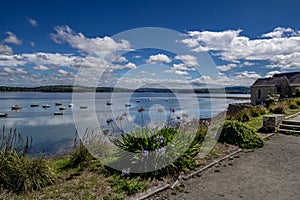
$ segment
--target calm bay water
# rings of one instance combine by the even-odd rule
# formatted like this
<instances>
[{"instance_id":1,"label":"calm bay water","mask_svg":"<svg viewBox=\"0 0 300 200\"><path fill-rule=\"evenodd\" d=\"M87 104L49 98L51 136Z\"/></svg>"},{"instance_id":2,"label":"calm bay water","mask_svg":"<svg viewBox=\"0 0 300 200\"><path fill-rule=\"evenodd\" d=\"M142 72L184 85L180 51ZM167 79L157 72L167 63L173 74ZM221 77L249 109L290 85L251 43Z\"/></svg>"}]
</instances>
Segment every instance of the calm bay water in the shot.
<instances>
[{"instance_id":1,"label":"calm bay water","mask_svg":"<svg viewBox=\"0 0 300 200\"><path fill-rule=\"evenodd\" d=\"M173 107L176 111L173 115L185 113L195 117L210 117L222 111L226 110L229 103L248 102L248 100L213 98L225 96L221 94L184 94L160 93L136 93L132 94L128 93L96 93L95 97L92 102L94 104L95 112L93 111L90 99L85 99L84 96L90 96L80 94L80 105L74 104L73 108L67 107L72 101L72 93L41 93L37 92L29 93L15 92L17 93L0 93L0 113L8 113L8 118L0 118L0 127L5 126L7 130L11 128L15 128L25 136L33 136L33 146L35 150L50 153L55 153L69 150L72 146L76 128L73 117L73 112L84 112L86 117L90 117L91 113L96 113L100 125L106 125L106 118L115 118L123 113L127 113L135 124L141 125L141 114L137 110L141 107L145 108L143 115L144 124L154 120L166 120L169 116L169 109ZM66 108L63 115L54 115L54 112L59 112L59 106L55 106L56 102L62 103L62 106ZM11 110L11 106L18 104L23 108L20 110ZM249 95L239 94L233 95L225 95L232 97L249 97ZM52 106L46 110L41 107L46 103ZM83 105L88 105L87 109L81 110L78 106ZM111 107L105 104L110 100L114 103ZM31 107L30 104L38 104L38 107ZM125 107L124 102L130 104L130 107ZM157 112L159 108L165 112Z\"/></svg>"}]
</instances>

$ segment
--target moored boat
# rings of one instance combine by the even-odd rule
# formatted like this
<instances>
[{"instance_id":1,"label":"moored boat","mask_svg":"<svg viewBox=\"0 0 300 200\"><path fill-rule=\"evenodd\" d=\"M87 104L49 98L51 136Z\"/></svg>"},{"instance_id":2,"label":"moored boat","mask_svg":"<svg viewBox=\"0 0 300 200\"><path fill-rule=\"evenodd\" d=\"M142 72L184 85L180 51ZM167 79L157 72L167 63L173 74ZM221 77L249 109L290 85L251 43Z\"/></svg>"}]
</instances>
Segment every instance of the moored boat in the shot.
<instances>
[{"instance_id":1,"label":"moored boat","mask_svg":"<svg viewBox=\"0 0 300 200\"><path fill-rule=\"evenodd\" d=\"M11 106L11 110L17 110L22 109L22 107L18 105L13 105L15 106Z\"/></svg>"},{"instance_id":2,"label":"moored boat","mask_svg":"<svg viewBox=\"0 0 300 200\"><path fill-rule=\"evenodd\" d=\"M45 104L41 107L44 108L46 109L52 107L48 104Z\"/></svg>"},{"instance_id":3,"label":"moored boat","mask_svg":"<svg viewBox=\"0 0 300 200\"><path fill-rule=\"evenodd\" d=\"M136 100L136 102L141 102L141 100Z\"/></svg>"},{"instance_id":4,"label":"moored boat","mask_svg":"<svg viewBox=\"0 0 300 200\"><path fill-rule=\"evenodd\" d=\"M0 117L7 117L9 115L6 113L0 113Z\"/></svg>"},{"instance_id":5,"label":"moored boat","mask_svg":"<svg viewBox=\"0 0 300 200\"><path fill-rule=\"evenodd\" d=\"M131 104L127 103L125 103L125 107L131 107Z\"/></svg>"},{"instance_id":6,"label":"moored boat","mask_svg":"<svg viewBox=\"0 0 300 200\"><path fill-rule=\"evenodd\" d=\"M66 110L66 107L59 107L59 110Z\"/></svg>"},{"instance_id":7,"label":"moored boat","mask_svg":"<svg viewBox=\"0 0 300 200\"><path fill-rule=\"evenodd\" d=\"M54 115L63 115L63 112L54 112Z\"/></svg>"},{"instance_id":8,"label":"moored boat","mask_svg":"<svg viewBox=\"0 0 300 200\"><path fill-rule=\"evenodd\" d=\"M39 105L35 103L34 103L29 106L31 107L38 107Z\"/></svg>"},{"instance_id":9,"label":"moored boat","mask_svg":"<svg viewBox=\"0 0 300 200\"><path fill-rule=\"evenodd\" d=\"M62 106L62 103L61 102L57 102L56 101L55 106Z\"/></svg>"},{"instance_id":10,"label":"moored boat","mask_svg":"<svg viewBox=\"0 0 300 200\"><path fill-rule=\"evenodd\" d=\"M71 103L67 106L69 107L73 107L74 105L75 104Z\"/></svg>"},{"instance_id":11,"label":"moored boat","mask_svg":"<svg viewBox=\"0 0 300 200\"><path fill-rule=\"evenodd\" d=\"M88 108L87 105L80 105L80 107L78 108L83 109L87 109Z\"/></svg>"},{"instance_id":12,"label":"moored boat","mask_svg":"<svg viewBox=\"0 0 300 200\"><path fill-rule=\"evenodd\" d=\"M105 104L108 105L112 105L114 104L110 101L109 101Z\"/></svg>"}]
</instances>

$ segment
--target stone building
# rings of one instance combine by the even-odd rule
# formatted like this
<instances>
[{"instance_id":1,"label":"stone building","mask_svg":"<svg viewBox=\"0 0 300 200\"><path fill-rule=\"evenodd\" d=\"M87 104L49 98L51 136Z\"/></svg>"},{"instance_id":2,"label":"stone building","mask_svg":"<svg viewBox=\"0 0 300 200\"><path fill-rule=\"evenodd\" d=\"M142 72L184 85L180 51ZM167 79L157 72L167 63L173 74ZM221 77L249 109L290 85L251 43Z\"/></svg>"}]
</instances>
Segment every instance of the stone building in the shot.
<instances>
[{"instance_id":1,"label":"stone building","mask_svg":"<svg viewBox=\"0 0 300 200\"><path fill-rule=\"evenodd\" d=\"M253 105L257 105L264 104L264 102L268 96L269 95L275 94L279 94L281 98L296 97L294 96L299 95L300 89L300 72L293 72L289 73L286 73L276 74L271 77L267 78L261 78L256 81L250 88L251 92L251 102Z\"/></svg>"}]
</instances>

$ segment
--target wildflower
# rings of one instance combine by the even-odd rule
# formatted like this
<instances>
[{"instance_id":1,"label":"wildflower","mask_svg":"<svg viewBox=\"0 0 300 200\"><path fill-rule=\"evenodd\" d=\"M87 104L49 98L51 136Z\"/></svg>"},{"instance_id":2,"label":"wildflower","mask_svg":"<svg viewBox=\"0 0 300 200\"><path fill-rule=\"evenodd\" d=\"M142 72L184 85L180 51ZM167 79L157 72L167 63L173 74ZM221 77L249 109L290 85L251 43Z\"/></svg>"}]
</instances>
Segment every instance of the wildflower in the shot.
<instances>
[{"instance_id":1,"label":"wildflower","mask_svg":"<svg viewBox=\"0 0 300 200\"><path fill-rule=\"evenodd\" d=\"M130 168L126 168L128 169L124 169L120 172L122 172L121 176L129 175L130 173Z\"/></svg>"},{"instance_id":2,"label":"wildflower","mask_svg":"<svg viewBox=\"0 0 300 200\"><path fill-rule=\"evenodd\" d=\"M156 138L157 142L159 142L161 144L165 143L164 142L164 137L163 136L159 136Z\"/></svg>"},{"instance_id":3,"label":"wildflower","mask_svg":"<svg viewBox=\"0 0 300 200\"><path fill-rule=\"evenodd\" d=\"M156 150L156 154L159 155L164 155L166 151L166 148L165 147L161 147L161 148Z\"/></svg>"},{"instance_id":4,"label":"wildflower","mask_svg":"<svg viewBox=\"0 0 300 200\"><path fill-rule=\"evenodd\" d=\"M109 124L113 122L113 119L112 118L108 118L106 121L108 125Z\"/></svg>"},{"instance_id":5,"label":"wildflower","mask_svg":"<svg viewBox=\"0 0 300 200\"><path fill-rule=\"evenodd\" d=\"M143 149L142 154L144 157L148 155L149 153L149 151L148 150L144 150Z\"/></svg>"},{"instance_id":6,"label":"wildflower","mask_svg":"<svg viewBox=\"0 0 300 200\"><path fill-rule=\"evenodd\" d=\"M141 113L145 111L146 110L142 107L141 106L138 110L139 113Z\"/></svg>"}]
</instances>

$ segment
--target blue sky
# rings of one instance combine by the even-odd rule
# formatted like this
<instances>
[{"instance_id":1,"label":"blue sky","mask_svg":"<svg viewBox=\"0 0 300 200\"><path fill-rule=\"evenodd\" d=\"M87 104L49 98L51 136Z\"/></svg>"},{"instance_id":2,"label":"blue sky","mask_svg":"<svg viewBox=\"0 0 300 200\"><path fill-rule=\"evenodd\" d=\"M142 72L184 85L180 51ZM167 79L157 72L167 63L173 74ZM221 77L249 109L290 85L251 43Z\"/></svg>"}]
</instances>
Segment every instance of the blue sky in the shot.
<instances>
[{"instance_id":1,"label":"blue sky","mask_svg":"<svg viewBox=\"0 0 300 200\"><path fill-rule=\"evenodd\" d=\"M38 1L11 1L1 3L0 22L0 85L31 86L54 84L74 84L80 70L85 74L93 72L100 76L93 77L100 86L106 86L121 85L125 87L148 86L158 86L179 87L189 84L195 87L206 85L250 86L257 78L269 76L275 73L300 70L300 34L299 27L300 11L299 13L300 2L296 0L243 1L237 0L218 1L214 0L207 1L187 0L160 1L156 0L146 1ZM178 32L185 37L174 42L189 48L191 53L179 54L161 49L135 49L131 40L121 41L116 40L115 35L128 30L143 27L158 27L170 29ZM216 71L214 75L202 73L203 69L212 67L201 59L203 54L209 54L215 64ZM95 47L100 49L95 55L91 56L91 50ZM121 55L116 52L124 50L129 53ZM160 40L169 39L162 35Z\"/></svg>"}]
</instances>

